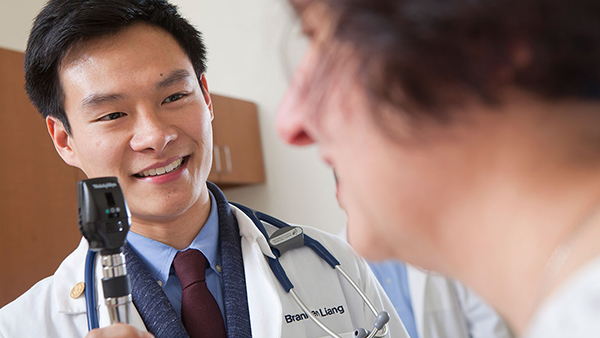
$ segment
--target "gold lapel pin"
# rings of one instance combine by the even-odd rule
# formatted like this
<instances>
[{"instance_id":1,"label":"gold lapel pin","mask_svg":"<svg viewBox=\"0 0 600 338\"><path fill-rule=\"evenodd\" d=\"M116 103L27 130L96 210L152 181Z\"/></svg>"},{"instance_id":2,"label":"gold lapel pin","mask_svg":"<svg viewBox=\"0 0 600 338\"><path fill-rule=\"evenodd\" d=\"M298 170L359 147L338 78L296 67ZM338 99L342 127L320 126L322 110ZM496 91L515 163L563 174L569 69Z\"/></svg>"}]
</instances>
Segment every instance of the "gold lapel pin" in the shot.
<instances>
[{"instance_id":1,"label":"gold lapel pin","mask_svg":"<svg viewBox=\"0 0 600 338\"><path fill-rule=\"evenodd\" d=\"M74 299L75 299L81 296L83 293L85 289L85 283L83 282L79 282L71 289L70 293L70 297Z\"/></svg>"}]
</instances>

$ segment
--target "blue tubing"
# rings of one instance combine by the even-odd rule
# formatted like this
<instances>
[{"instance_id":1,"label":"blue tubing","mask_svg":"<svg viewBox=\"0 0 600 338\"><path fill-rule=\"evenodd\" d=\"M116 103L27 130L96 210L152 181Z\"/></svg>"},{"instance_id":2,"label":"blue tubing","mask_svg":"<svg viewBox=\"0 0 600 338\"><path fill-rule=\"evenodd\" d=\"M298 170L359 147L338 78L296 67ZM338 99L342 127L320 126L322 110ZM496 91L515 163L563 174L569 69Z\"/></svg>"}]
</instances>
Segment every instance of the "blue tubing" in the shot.
<instances>
[{"instance_id":1,"label":"blue tubing","mask_svg":"<svg viewBox=\"0 0 600 338\"><path fill-rule=\"evenodd\" d=\"M86 257L85 268L85 287L86 309L88 325L88 330L90 331L99 327L98 315L96 307L95 278L94 274L95 260L96 252L89 250Z\"/></svg>"}]
</instances>

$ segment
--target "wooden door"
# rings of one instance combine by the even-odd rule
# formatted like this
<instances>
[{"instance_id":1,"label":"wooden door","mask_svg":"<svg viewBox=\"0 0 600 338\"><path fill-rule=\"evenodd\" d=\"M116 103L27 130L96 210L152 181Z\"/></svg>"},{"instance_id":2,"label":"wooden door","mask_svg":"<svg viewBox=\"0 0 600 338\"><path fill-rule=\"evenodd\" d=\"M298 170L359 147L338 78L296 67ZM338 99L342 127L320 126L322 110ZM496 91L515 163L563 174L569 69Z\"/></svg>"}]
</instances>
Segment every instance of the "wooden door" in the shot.
<instances>
[{"instance_id":1,"label":"wooden door","mask_svg":"<svg viewBox=\"0 0 600 338\"><path fill-rule=\"evenodd\" d=\"M0 49L0 216L0 307L6 304L28 289L36 282L44 277L52 275L61 262L78 244L80 237L77 220L76 182L85 176L77 169L67 166L57 154L46 129L44 120L29 101L24 90L23 53Z\"/></svg>"}]
</instances>

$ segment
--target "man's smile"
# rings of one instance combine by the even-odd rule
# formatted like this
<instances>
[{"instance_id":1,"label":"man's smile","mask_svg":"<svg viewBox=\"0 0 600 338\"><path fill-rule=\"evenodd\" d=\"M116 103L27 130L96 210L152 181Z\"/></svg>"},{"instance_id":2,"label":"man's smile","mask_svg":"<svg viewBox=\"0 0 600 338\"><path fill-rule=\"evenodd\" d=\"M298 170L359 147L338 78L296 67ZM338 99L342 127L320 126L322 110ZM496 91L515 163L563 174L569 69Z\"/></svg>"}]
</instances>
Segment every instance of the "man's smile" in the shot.
<instances>
[{"instance_id":1,"label":"man's smile","mask_svg":"<svg viewBox=\"0 0 600 338\"><path fill-rule=\"evenodd\" d=\"M169 173L174 171L180 168L185 162L187 158L188 157L183 157L185 158L180 158L174 161L166 166L157 168L150 169L133 175L136 177L140 177L140 178L152 176L157 176Z\"/></svg>"}]
</instances>

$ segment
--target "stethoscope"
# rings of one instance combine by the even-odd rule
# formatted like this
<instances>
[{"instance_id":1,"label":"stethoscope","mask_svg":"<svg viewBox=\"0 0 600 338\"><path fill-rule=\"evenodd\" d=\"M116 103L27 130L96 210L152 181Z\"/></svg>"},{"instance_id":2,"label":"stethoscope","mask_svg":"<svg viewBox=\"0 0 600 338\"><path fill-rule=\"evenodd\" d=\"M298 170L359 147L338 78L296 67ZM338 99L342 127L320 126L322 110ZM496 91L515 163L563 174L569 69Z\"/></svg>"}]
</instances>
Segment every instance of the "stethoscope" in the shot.
<instances>
[{"instance_id":1,"label":"stethoscope","mask_svg":"<svg viewBox=\"0 0 600 338\"><path fill-rule=\"evenodd\" d=\"M86 302L86 313L87 317L88 329L90 331L99 327L99 323L97 310L96 303L97 305L96 297L95 276L94 276L96 253L95 251L89 250L86 257L85 268L85 273L84 282L86 286L84 290Z\"/></svg>"},{"instance_id":2,"label":"stethoscope","mask_svg":"<svg viewBox=\"0 0 600 338\"><path fill-rule=\"evenodd\" d=\"M350 276L345 272L340 263L322 244L305 234L302 228L297 226L292 226L271 216L251 209L241 204L230 202L248 216L263 235L268 241L275 258L270 257L265 255L272 271L284 289L294 300L297 304L311 319L316 324L334 338L342 338L318 319L299 297L295 291L292 283L289 279L282 266L279 259L286 251L304 246L309 247L313 251L346 279L367 305L375 317L374 327L370 332L362 328L354 330L354 337L363 338L383 337L387 335L388 331L387 324L389 320L389 314L385 311L379 312L366 294ZM278 228L270 237L266 231L262 222L268 223ZM383 329L380 335L376 334Z\"/></svg>"},{"instance_id":3,"label":"stethoscope","mask_svg":"<svg viewBox=\"0 0 600 338\"><path fill-rule=\"evenodd\" d=\"M350 284L361 297L375 316L374 328L370 331L361 328L354 330L354 336L358 338L386 337L388 331L387 324L390 315L385 311L379 312L366 294L351 277L347 274L338 261L322 244L305 234L300 226L291 226L284 222L266 214L256 211L237 203L231 203L247 215L263 235L268 240L273 253L276 258L267 257L269 265L274 274L285 290L312 321L331 336L335 338L342 338L314 315L296 293L292 284L279 261L279 257L289 250L305 246L310 248L333 268L337 270ZM96 309L95 278L94 273L96 252L90 250L87 255L85 266L85 292L88 327L90 331L99 327L98 315ZM278 228L270 237L266 231L261 221L266 222ZM381 335L376 334L383 329Z\"/></svg>"}]
</instances>

